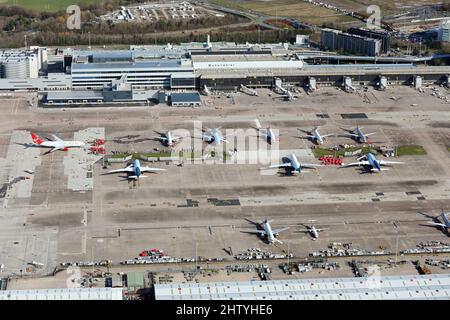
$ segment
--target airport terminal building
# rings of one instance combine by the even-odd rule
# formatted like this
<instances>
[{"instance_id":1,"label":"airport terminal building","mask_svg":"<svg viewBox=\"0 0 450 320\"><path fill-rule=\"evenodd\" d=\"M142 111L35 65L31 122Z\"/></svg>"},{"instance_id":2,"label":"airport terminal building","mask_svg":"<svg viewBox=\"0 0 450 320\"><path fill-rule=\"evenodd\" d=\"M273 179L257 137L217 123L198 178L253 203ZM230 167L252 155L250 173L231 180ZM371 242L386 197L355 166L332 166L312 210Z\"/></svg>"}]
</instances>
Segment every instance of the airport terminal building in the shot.
<instances>
[{"instance_id":1,"label":"airport terminal building","mask_svg":"<svg viewBox=\"0 0 450 320\"><path fill-rule=\"evenodd\" d=\"M352 83L359 85L406 85L449 84L450 67L434 67L421 64L431 61L435 57L398 57L340 56L295 45L283 44L250 44L240 45L232 43L190 43L177 46L132 46L127 50L84 50L36 48L21 51L5 50L0 56L0 64L4 70L0 79L0 91L38 91L44 95L43 105L54 105L120 103L158 103L159 92L193 92L215 90L237 91L242 86L253 88L273 88L276 80L288 85L303 86L311 90L317 86L343 86ZM13 71L8 64L12 60L21 62L19 70ZM340 64L339 60L346 61L350 59L355 62ZM381 40L369 39L370 44ZM53 93L61 90L61 94Z\"/></svg>"}]
</instances>

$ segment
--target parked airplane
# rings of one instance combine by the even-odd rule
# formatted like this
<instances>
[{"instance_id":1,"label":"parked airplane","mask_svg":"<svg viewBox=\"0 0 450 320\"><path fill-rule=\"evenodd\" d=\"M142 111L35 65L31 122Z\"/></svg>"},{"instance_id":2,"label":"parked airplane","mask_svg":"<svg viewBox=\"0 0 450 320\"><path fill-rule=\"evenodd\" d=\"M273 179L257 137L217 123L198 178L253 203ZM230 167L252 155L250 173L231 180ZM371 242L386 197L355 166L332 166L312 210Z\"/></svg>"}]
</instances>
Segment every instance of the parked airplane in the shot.
<instances>
[{"instance_id":1,"label":"parked airplane","mask_svg":"<svg viewBox=\"0 0 450 320\"><path fill-rule=\"evenodd\" d=\"M205 141L207 141L209 143L213 143L216 145L221 145L222 142L227 143L229 143L229 141L225 139L226 137L227 136L223 136L220 132L220 127L218 128L208 129L206 130L210 132L210 134L203 133L202 139Z\"/></svg>"},{"instance_id":2,"label":"parked airplane","mask_svg":"<svg viewBox=\"0 0 450 320\"><path fill-rule=\"evenodd\" d=\"M52 149L46 152L47 153L51 153L58 150L67 151L71 148L76 148L85 147L85 142L77 141L65 141L61 139L55 135L52 135L52 136L54 140L44 141L32 132L30 134L35 145L41 147L51 148Z\"/></svg>"},{"instance_id":3,"label":"parked airplane","mask_svg":"<svg viewBox=\"0 0 450 320\"><path fill-rule=\"evenodd\" d=\"M312 131L308 132L301 129L297 129L307 134L306 138L310 139L314 142L318 144L323 144L325 139L328 137L335 135L333 134L321 135L319 131L319 127L315 127Z\"/></svg>"},{"instance_id":4,"label":"parked airplane","mask_svg":"<svg viewBox=\"0 0 450 320\"><path fill-rule=\"evenodd\" d=\"M319 238L319 232L326 230L328 229L322 228L316 228L314 224L310 225L312 226L304 225L306 229L306 230L300 232L310 233L313 238L313 240L315 240ZM315 220L311 220L312 223Z\"/></svg>"},{"instance_id":5,"label":"parked airplane","mask_svg":"<svg viewBox=\"0 0 450 320\"><path fill-rule=\"evenodd\" d=\"M257 128L258 132L262 134L267 142L267 143L271 144L275 144L273 143L277 142L278 138L273 129L270 126L266 128Z\"/></svg>"},{"instance_id":6,"label":"parked airplane","mask_svg":"<svg viewBox=\"0 0 450 320\"><path fill-rule=\"evenodd\" d=\"M342 164L341 168L345 167L358 166L366 166L371 168L369 169L373 172L388 171L389 169L382 168L382 166L396 164L404 164L403 162L389 161L381 160L377 160L373 154L369 153L368 154L358 158L359 159L356 160L360 162L351 163L346 165ZM362 160L365 159L367 160Z\"/></svg>"},{"instance_id":7,"label":"parked airplane","mask_svg":"<svg viewBox=\"0 0 450 320\"><path fill-rule=\"evenodd\" d=\"M151 172L166 171L166 169L157 168L153 168L144 166L145 167L141 166L140 161L136 159L133 163L126 167L126 168L114 170L109 171L108 174L117 173L127 173L128 175L128 179L134 180L138 180L143 177L147 177L141 174L147 172Z\"/></svg>"},{"instance_id":8,"label":"parked airplane","mask_svg":"<svg viewBox=\"0 0 450 320\"><path fill-rule=\"evenodd\" d=\"M281 132L278 132L279 135L277 137L277 135L270 125L269 125L265 128L261 128L261 125L258 119L255 119L255 123L256 125L255 129L264 136L267 143L272 144L276 142L281 134Z\"/></svg>"},{"instance_id":9,"label":"parked airplane","mask_svg":"<svg viewBox=\"0 0 450 320\"><path fill-rule=\"evenodd\" d=\"M320 167L324 165L318 164L300 163L297 158L295 154L296 153L292 153L289 158L289 162L281 164L271 165L271 166L267 168L262 168L264 169L279 168L283 167L286 168L290 168L292 169L292 173L300 174L303 168L304 169L316 169L316 167Z\"/></svg>"},{"instance_id":10,"label":"parked airplane","mask_svg":"<svg viewBox=\"0 0 450 320\"><path fill-rule=\"evenodd\" d=\"M171 131L167 131L169 132L163 133L158 137L155 137L155 139L159 139L162 143L169 147L172 147L176 145L183 137L181 136L172 136L172 135Z\"/></svg>"},{"instance_id":11,"label":"parked airplane","mask_svg":"<svg viewBox=\"0 0 450 320\"><path fill-rule=\"evenodd\" d=\"M276 238L279 236L279 233L288 229L289 229L289 227L276 229L272 229L270 225L270 223L274 220L269 220L265 219L263 222L259 223L255 223L259 229L260 230L245 230L241 232L260 234L261 238L266 238L269 244L273 244L275 242L282 243L281 241Z\"/></svg>"},{"instance_id":12,"label":"parked airplane","mask_svg":"<svg viewBox=\"0 0 450 320\"><path fill-rule=\"evenodd\" d=\"M446 213L442 210L440 217L442 219L443 223L438 222L434 222L437 221L439 221L437 217L432 220L436 221L432 221L428 222L427 223L433 226L441 227L444 231L447 231L450 227L450 221Z\"/></svg>"},{"instance_id":13,"label":"parked airplane","mask_svg":"<svg viewBox=\"0 0 450 320\"><path fill-rule=\"evenodd\" d=\"M290 90L287 90L283 95L284 100L289 101L295 100L299 97L297 96L295 96Z\"/></svg>"},{"instance_id":14,"label":"parked airplane","mask_svg":"<svg viewBox=\"0 0 450 320\"><path fill-rule=\"evenodd\" d=\"M363 128L358 126L353 130L349 130L344 128L340 128L347 132L346 136L349 136L353 138L361 143L368 143L368 136L370 136L376 134L376 132L368 133L369 134L364 134L361 129Z\"/></svg>"}]
</instances>

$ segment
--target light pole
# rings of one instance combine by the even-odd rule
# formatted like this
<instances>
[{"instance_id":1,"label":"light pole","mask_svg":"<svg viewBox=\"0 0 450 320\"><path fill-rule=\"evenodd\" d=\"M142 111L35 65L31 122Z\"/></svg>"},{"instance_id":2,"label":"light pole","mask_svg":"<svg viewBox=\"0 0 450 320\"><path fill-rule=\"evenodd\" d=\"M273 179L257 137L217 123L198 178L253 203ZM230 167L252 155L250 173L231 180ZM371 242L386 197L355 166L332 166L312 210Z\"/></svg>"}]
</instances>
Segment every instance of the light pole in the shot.
<instances>
[{"instance_id":1,"label":"light pole","mask_svg":"<svg viewBox=\"0 0 450 320\"><path fill-rule=\"evenodd\" d=\"M197 271L198 267L198 257L197 250L198 244L199 243L195 242L195 268Z\"/></svg>"},{"instance_id":2,"label":"light pole","mask_svg":"<svg viewBox=\"0 0 450 320\"><path fill-rule=\"evenodd\" d=\"M397 265L398 249L398 242L399 238L398 227L396 227L397 234L396 239L396 250L395 261L395 265Z\"/></svg>"},{"instance_id":3,"label":"light pole","mask_svg":"<svg viewBox=\"0 0 450 320\"><path fill-rule=\"evenodd\" d=\"M288 269L290 266L290 239L288 242Z\"/></svg>"}]
</instances>

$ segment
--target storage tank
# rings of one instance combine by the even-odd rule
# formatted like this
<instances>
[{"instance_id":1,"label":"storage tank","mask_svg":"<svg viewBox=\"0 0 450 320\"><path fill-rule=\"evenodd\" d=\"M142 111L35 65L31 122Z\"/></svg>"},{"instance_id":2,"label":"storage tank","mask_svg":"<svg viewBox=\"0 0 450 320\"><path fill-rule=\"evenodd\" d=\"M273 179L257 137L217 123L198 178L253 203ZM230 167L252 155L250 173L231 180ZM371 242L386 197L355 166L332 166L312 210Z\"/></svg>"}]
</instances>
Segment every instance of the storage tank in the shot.
<instances>
[{"instance_id":1,"label":"storage tank","mask_svg":"<svg viewBox=\"0 0 450 320\"><path fill-rule=\"evenodd\" d=\"M11 79L23 79L27 78L28 62L26 59L22 59L16 60L17 59L13 59L11 60L7 60L3 62L3 72L4 78Z\"/></svg>"}]
</instances>

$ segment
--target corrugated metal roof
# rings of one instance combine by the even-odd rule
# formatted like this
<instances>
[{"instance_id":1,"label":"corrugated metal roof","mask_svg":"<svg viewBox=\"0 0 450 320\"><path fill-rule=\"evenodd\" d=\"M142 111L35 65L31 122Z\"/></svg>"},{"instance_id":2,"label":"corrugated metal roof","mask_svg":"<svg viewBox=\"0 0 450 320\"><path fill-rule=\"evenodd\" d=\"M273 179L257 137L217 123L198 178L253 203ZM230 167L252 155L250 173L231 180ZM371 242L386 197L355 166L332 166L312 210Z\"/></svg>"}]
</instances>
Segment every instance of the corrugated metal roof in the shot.
<instances>
[{"instance_id":1,"label":"corrugated metal roof","mask_svg":"<svg viewBox=\"0 0 450 320\"><path fill-rule=\"evenodd\" d=\"M123 288L63 288L61 289L44 289L22 290L10 290L0 291L0 300L122 300Z\"/></svg>"},{"instance_id":2,"label":"corrugated metal roof","mask_svg":"<svg viewBox=\"0 0 450 320\"><path fill-rule=\"evenodd\" d=\"M47 100L51 100L62 99L66 100L75 99L79 100L80 99L103 99L103 97L102 92L98 91L87 90L83 91L49 91L47 94Z\"/></svg>"},{"instance_id":3,"label":"corrugated metal roof","mask_svg":"<svg viewBox=\"0 0 450 320\"><path fill-rule=\"evenodd\" d=\"M115 70L124 71L124 72L130 69L144 70L153 69L183 68L180 60L173 59L173 60L158 59L154 61L124 62L93 63L76 63L72 64L72 73L77 71L92 70L109 70L113 71Z\"/></svg>"},{"instance_id":4,"label":"corrugated metal roof","mask_svg":"<svg viewBox=\"0 0 450 320\"><path fill-rule=\"evenodd\" d=\"M160 300L221 299L268 299L275 299L326 300L385 299L450 299L450 274L443 275L370 277L364 278L326 278L295 280L256 281L236 282L196 283L155 285L155 299Z\"/></svg>"}]
</instances>

